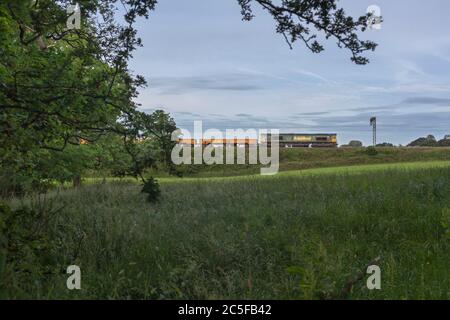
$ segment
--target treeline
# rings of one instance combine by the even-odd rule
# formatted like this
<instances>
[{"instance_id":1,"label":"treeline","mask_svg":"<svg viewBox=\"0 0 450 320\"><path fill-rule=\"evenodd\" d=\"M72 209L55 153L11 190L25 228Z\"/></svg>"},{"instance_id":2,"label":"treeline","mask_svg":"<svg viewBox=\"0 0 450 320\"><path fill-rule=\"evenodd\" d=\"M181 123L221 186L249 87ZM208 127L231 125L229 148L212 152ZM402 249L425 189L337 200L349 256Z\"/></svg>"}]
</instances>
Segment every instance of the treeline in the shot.
<instances>
[{"instance_id":1,"label":"treeline","mask_svg":"<svg viewBox=\"0 0 450 320\"><path fill-rule=\"evenodd\" d=\"M429 135L426 137L422 137L415 140L408 144L409 147L421 146L422 147L450 147L450 137L447 137L447 136L440 140L436 140L436 139L433 135Z\"/></svg>"},{"instance_id":2,"label":"treeline","mask_svg":"<svg viewBox=\"0 0 450 320\"><path fill-rule=\"evenodd\" d=\"M411 147L450 147L450 135L446 135L443 139L437 140L433 135L429 135L426 137L421 137L411 142L406 146ZM347 144L340 146L343 147L353 147L357 148L359 147L363 147L363 143L358 140L352 140ZM395 145L387 142L376 144L376 147L395 147ZM403 147L400 144L399 147Z\"/></svg>"},{"instance_id":3,"label":"treeline","mask_svg":"<svg viewBox=\"0 0 450 320\"><path fill-rule=\"evenodd\" d=\"M15 165L3 162L0 171L1 197L22 196L28 193L42 193L55 186L69 182L76 187L80 185L83 177L89 176L106 177L120 177L131 176L146 182L147 180L146 170L151 169L172 174L178 174L170 159L170 154L174 144L171 140L171 133L176 130L176 124L169 114L161 110L157 110L151 114L147 115L147 128L130 137L113 132L107 132L93 140L78 139L77 143L70 143L62 150L56 150L44 148L34 150L30 157L32 161L28 162L19 158Z\"/></svg>"}]
</instances>

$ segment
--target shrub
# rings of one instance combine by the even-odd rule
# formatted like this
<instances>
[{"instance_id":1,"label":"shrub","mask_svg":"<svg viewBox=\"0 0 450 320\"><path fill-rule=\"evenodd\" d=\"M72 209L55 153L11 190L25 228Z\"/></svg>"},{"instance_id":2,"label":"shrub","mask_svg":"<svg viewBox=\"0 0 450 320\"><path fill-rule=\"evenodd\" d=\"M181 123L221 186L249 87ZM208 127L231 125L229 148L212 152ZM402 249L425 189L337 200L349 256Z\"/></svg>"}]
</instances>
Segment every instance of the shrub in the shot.
<instances>
[{"instance_id":1,"label":"shrub","mask_svg":"<svg viewBox=\"0 0 450 320\"><path fill-rule=\"evenodd\" d=\"M370 156L374 156L378 154L378 152L375 147L371 146L370 146L366 148L366 154Z\"/></svg>"},{"instance_id":2,"label":"shrub","mask_svg":"<svg viewBox=\"0 0 450 320\"><path fill-rule=\"evenodd\" d=\"M395 146L391 143L384 142L379 144L375 145L378 147L393 147Z\"/></svg>"},{"instance_id":3,"label":"shrub","mask_svg":"<svg viewBox=\"0 0 450 320\"><path fill-rule=\"evenodd\" d=\"M444 208L442 211L441 221L440 221L444 235L445 239L446 239L450 240L450 208Z\"/></svg>"},{"instance_id":4,"label":"shrub","mask_svg":"<svg viewBox=\"0 0 450 320\"><path fill-rule=\"evenodd\" d=\"M408 144L408 146L415 147L413 146L422 147L434 147L438 145L438 144L434 136L433 135L429 135L426 137L422 137L415 140Z\"/></svg>"},{"instance_id":5,"label":"shrub","mask_svg":"<svg viewBox=\"0 0 450 320\"><path fill-rule=\"evenodd\" d=\"M443 147L450 147L450 139L443 139L438 141L438 146Z\"/></svg>"},{"instance_id":6,"label":"shrub","mask_svg":"<svg viewBox=\"0 0 450 320\"><path fill-rule=\"evenodd\" d=\"M29 288L28 286L45 280L47 276L56 273L59 269L53 258L55 254L58 250L56 241L50 231L49 224L51 219L58 210L53 210L46 204L39 208L32 208L24 207L17 209L10 208L7 204L0 202L0 282L2 285L0 289L0 297L6 295L17 297L26 297Z\"/></svg>"},{"instance_id":7,"label":"shrub","mask_svg":"<svg viewBox=\"0 0 450 320\"><path fill-rule=\"evenodd\" d=\"M350 147L362 147L363 145L364 144L360 141L356 140L353 140L349 142L348 145Z\"/></svg>"},{"instance_id":8,"label":"shrub","mask_svg":"<svg viewBox=\"0 0 450 320\"><path fill-rule=\"evenodd\" d=\"M147 181L146 181L143 187L141 192L147 194L147 200L151 203L157 202L159 199L161 191L158 182L152 177Z\"/></svg>"}]
</instances>

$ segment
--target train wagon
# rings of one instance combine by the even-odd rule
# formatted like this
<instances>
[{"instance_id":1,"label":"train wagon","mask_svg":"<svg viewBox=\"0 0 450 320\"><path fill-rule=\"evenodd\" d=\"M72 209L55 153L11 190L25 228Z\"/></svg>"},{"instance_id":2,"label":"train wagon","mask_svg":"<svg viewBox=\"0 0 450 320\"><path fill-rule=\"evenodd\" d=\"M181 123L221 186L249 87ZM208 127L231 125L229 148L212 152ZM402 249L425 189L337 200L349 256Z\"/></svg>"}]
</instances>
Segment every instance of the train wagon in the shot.
<instances>
[{"instance_id":1,"label":"train wagon","mask_svg":"<svg viewBox=\"0 0 450 320\"><path fill-rule=\"evenodd\" d=\"M178 145L179 144L188 145L194 146L196 144L196 140L194 139L185 139L181 138L177 140Z\"/></svg>"},{"instance_id":2,"label":"train wagon","mask_svg":"<svg viewBox=\"0 0 450 320\"><path fill-rule=\"evenodd\" d=\"M280 133L277 140L280 147L287 147L285 148L294 147L326 147L330 148L337 147L337 133L312 133L314 134L306 133ZM265 144L270 145L271 139L272 137L270 133L268 134L264 134L260 136L260 144Z\"/></svg>"},{"instance_id":3,"label":"train wagon","mask_svg":"<svg viewBox=\"0 0 450 320\"><path fill-rule=\"evenodd\" d=\"M258 142L257 139L243 138L244 139L235 138L233 139L202 139L202 145L213 145L218 146L223 145L223 146L227 145L242 146L256 146Z\"/></svg>"}]
</instances>

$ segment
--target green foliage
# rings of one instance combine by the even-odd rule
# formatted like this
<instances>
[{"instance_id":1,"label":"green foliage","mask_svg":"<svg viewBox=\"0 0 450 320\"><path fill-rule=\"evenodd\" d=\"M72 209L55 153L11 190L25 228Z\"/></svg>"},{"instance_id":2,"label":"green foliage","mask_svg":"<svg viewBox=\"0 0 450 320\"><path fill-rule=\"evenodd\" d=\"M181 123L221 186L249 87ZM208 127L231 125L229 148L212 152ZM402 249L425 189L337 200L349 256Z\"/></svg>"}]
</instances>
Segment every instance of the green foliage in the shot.
<instances>
[{"instance_id":1,"label":"green foliage","mask_svg":"<svg viewBox=\"0 0 450 320\"><path fill-rule=\"evenodd\" d=\"M393 147L395 146L391 143L383 142L384 143L377 144L376 147Z\"/></svg>"},{"instance_id":2,"label":"green foliage","mask_svg":"<svg viewBox=\"0 0 450 320\"><path fill-rule=\"evenodd\" d=\"M378 152L376 148L372 146L368 146L370 147L367 147L365 151L367 155L372 156L374 156L378 154Z\"/></svg>"},{"instance_id":3,"label":"green foliage","mask_svg":"<svg viewBox=\"0 0 450 320\"><path fill-rule=\"evenodd\" d=\"M92 144L86 146L94 150L95 158L95 163L92 172L86 173L96 175L101 174L104 176L125 177L127 175L131 175L133 166L132 159L126 151L122 137L116 134L109 134L104 136Z\"/></svg>"},{"instance_id":4,"label":"green foliage","mask_svg":"<svg viewBox=\"0 0 450 320\"><path fill-rule=\"evenodd\" d=\"M0 288L0 297L28 297L27 290L34 290L36 284L43 285L48 277L60 271L59 266L55 258L57 250L57 241L52 236L49 226L53 217L59 210L54 210L45 203L42 203L32 208L24 206L18 209L12 209L4 203L0 203L0 282L2 285Z\"/></svg>"},{"instance_id":5,"label":"green foliage","mask_svg":"<svg viewBox=\"0 0 450 320\"><path fill-rule=\"evenodd\" d=\"M408 146L413 147L434 147L438 146L437 142L434 136L433 135L429 135L426 137L422 137L415 140L408 144Z\"/></svg>"},{"instance_id":6,"label":"green foliage","mask_svg":"<svg viewBox=\"0 0 450 320\"><path fill-rule=\"evenodd\" d=\"M280 171L302 170L305 169L331 167L372 164L383 164L409 162L418 162L437 161L450 161L450 148L413 148L399 147L395 148L387 147L385 148L377 147L378 156L369 156L364 148L280 148ZM181 165L177 166L177 171L185 177L203 177L226 176L235 176L253 174L260 174L260 169L264 165L248 165L248 154L246 164L238 165L218 165ZM159 170L151 169L150 174L156 177L163 177L168 176L166 172Z\"/></svg>"},{"instance_id":7,"label":"green foliage","mask_svg":"<svg viewBox=\"0 0 450 320\"><path fill-rule=\"evenodd\" d=\"M155 161L157 161L164 171L167 171L171 174L176 173L176 170L171 160L171 152L176 143L171 135L177 135L177 127L173 118L167 113L162 110L156 110L150 114L141 113L138 126L140 131L140 135L144 142L144 148L143 152L147 154L151 153Z\"/></svg>"},{"instance_id":8,"label":"green foliage","mask_svg":"<svg viewBox=\"0 0 450 320\"><path fill-rule=\"evenodd\" d=\"M446 138L448 139L442 139L437 142L438 146L443 147L450 147L450 138Z\"/></svg>"},{"instance_id":9,"label":"green foliage","mask_svg":"<svg viewBox=\"0 0 450 320\"><path fill-rule=\"evenodd\" d=\"M450 208L444 208L442 211L441 222L440 220L441 224L443 230L444 238L450 241Z\"/></svg>"},{"instance_id":10,"label":"green foliage","mask_svg":"<svg viewBox=\"0 0 450 320\"><path fill-rule=\"evenodd\" d=\"M125 17L126 25L122 26L114 20L115 9L110 1L82 1L82 27L78 30L65 29L67 17L66 8L72 1L43 1L10 1L0 3L0 111L0 176L13 175L9 190L13 193L20 189L28 190L42 187L47 179L66 180L85 169L84 163L89 162L83 154L86 148L69 150L63 153L70 146L78 146L81 140L94 141L109 132L123 134L129 130L123 123L133 124L130 120L137 111L134 99L137 95L137 89L146 84L142 77L133 75L128 69L127 61L131 53L141 42L133 31L133 23L138 16L146 16L148 11L153 10L155 1L121 1L127 8Z\"/></svg>"},{"instance_id":11,"label":"green foliage","mask_svg":"<svg viewBox=\"0 0 450 320\"><path fill-rule=\"evenodd\" d=\"M366 64L370 61L361 54L367 51L374 51L378 44L371 41L359 40L359 33L367 30L369 20L375 18L368 14L355 19L346 15L345 11L337 6L337 0L318 0L314 1L300 0L286 0L282 1L266 0L238 0L242 10L243 19L249 21L254 17L252 7L252 3L258 3L266 11L270 13L276 22L276 31L283 35L288 45L292 48L293 43L299 40L304 42L307 48L314 53L319 53L323 51L324 47L319 41L319 39L336 38L339 48L344 48L349 50L351 54L351 61L357 64Z\"/></svg>"},{"instance_id":12,"label":"green foliage","mask_svg":"<svg viewBox=\"0 0 450 320\"><path fill-rule=\"evenodd\" d=\"M152 177L150 179L145 182L141 192L147 194L147 199L150 203L154 203L158 201L159 201L160 196L161 192L158 182Z\"/></svg>"},{"instance_id":13,"label":"green foliage","mask_svg":"<svg viewBox=\"0 0 450 320\"><path fill-rule=\"evenodd\" d=\"M172 174L177 172L171 160L171 151L176 142L172 140L172 135L177 129L175 122L168 113L161 110L157 110L151 114L139 112L133 122L133 134L130 136L125 136L124 145L126 151L132 160L132 166L128 174L140 178L145 184L145 179L144 174L147 169L156 168L159 164L159 168Z\"/></svg>"},{"instance_id":14,"label":"green foliage","mask_svg":"<svg viewBox=\"0 0 450 320\"><path fill-rule=\"evenodd\" d=\"M352 140L346 145L342 145L342 147L351 147L358 148L363 147L363 143L361 141L357 140Z\"/></svg>"}]
</instances>

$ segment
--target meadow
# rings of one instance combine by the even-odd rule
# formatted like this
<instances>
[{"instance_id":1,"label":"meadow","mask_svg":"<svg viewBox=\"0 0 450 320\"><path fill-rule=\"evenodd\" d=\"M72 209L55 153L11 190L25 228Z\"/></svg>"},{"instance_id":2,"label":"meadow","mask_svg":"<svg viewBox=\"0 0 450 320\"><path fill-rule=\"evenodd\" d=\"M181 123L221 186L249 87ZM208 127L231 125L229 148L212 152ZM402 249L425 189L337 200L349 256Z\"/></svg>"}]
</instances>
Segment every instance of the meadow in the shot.
<instances>
[{"instance_id":1,"label":"meadow","mask_svg":"<svg viewBox=\"0 0 450 320\"><path fill-rule=\"evenodd\" d=\"M46 236L54 244L29 263L46 267L20 273L14 272L14 265L0 268L3 282L0 292L3 298L71 299L396 299L450 299L450 161L413 163L316 169L281 173L271 177L249 176L222 178L161 179L162 199L158 204L148 204L136 183L114 181L85 185L77 189L56 190L40 198L10 201L14 208L26 204L36 208L51 206L59 210L48 219ZM367 290L365 268L376 258L381 269L381 290ZM82 274L82 289L70 291L66 287L65 267L72 264L80 265Z\"/></svg>"},{"instance_id":2,"label":"meadow","mask_svg":"<svg viewBox=\"0 0 450 320\"><path fill-rule=\"evenodd\" d=\"M377 147L377 154L373 155L368 153L368 148L280 148L279 165L279 171L285 171L302 170L316 168L322 168L374 164L437 161L450 161L450 147L444 147L437 148L433 147L413 147L415 148L399 147L394 148L386 147ZM178 169L184 177L206 177L229 176L259 174L262 165L249 165L248 163L243 165L223 165L219 164L211 165L179 165ZM168 175L163 172L155 170L148 172L156 177L163 177ZM91 176L102 176L97 173L92 173ZM248 154L246 158L248 161Z\"/></svg>"}]
</instances>

